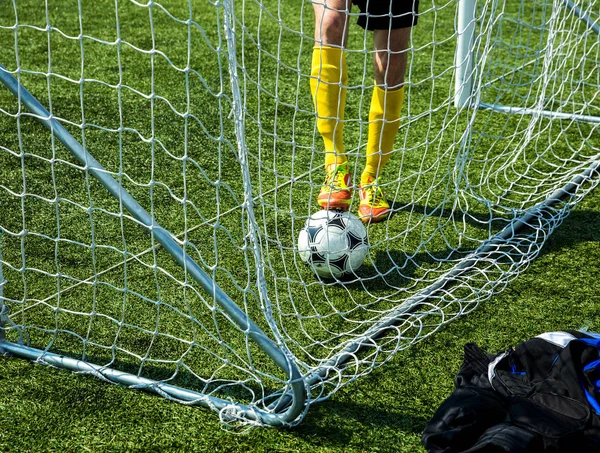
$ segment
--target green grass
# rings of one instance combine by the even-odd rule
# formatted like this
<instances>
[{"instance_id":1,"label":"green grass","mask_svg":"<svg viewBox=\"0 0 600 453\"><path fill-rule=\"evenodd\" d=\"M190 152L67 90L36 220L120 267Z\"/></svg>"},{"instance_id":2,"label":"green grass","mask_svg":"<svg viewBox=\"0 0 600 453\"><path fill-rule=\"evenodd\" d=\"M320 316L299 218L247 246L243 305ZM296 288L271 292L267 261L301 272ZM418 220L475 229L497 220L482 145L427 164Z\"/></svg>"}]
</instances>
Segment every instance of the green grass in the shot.
<instances>
[{"instance_id":1,"label":"green grass","mask_svg":"<svg viewBox=\"0 0 600 453\"><path fill-rule=\"evenodd\" d=\"M384 367L342 389L329 401L313 406L302 424L290 430L254 429L243 435L223 431L214 413L203 409L186 407L149 395L98 382L94 379L30 364L23 360L7 359L0 360L0 409L3 421L0 433L0 449L7 451L91 450L96 451L159 451L172 450L228 452L233 451L324 452L423 451L420 445L420 433L435 410L452 389L453 378L461 363L463 343L475 341L489 351L499 351L544 331L588 326L591 331L600 331L599 297L596 284L600 275L600 192L594 191L571 215L551 237L539 257L526 272L508 286L506 290L468 316L459 319L415 347L400 353Z\"/></svg>"},{"instance_id":2,"label":"green grass","mask_svg":"<svg viewBox=\"0 0 600 453\"><path fill-rule=\"evenodd\" d=\"M308 86L313 14L308 3L268 1L262 10L253 2L236 2L240 85L243 94L248 160L268 293L282 337L305 371L368 326L368 322L422 289L523 210L534 205L571 179L600 148L598 127L478 112L467 154L459 147L472 112L452 108L455 2L420 5L424 14L414 31L403 125L397 140L398 151L386 169L386 190L398 211L387 224L369 227L370 255L354 284L323 284L300 262L293 247L305 218L317 209L314 200L322 180L322 157ZM48 2L48 10L31 0L0 10L0 63L13 70L20 66L22 84L50 110L164 227L188 240L187 251L263 329L270 333L255 284L255 264L242 205L245 198L234 130L222 12L210 5L190 11L184 2L161 2L165 9L120 2L117 22L113 2L82 2L81 30L76 8L58 0ZM474 341L494 352L547 330L583 327L600 331L596 285L600 259L600 195L597 190L584 199L546 243L527 271L505 259L480 264L494 278L511 271L511 282L474 311L407 349L418 336L433 332L440 323L475 308L476 296L462 286L452 290L453 300L423 319L411 313L402 326L401 351L383 367L337 391L330 400L312 406L301 426L284 430L255 429L240 435L223 430L215 413L172 403L160 398L14 359L0 359L0 450L26 450L367 451L420 451L420 431L451 388L465 342ZM119 205L31 116L21 115L15 98L0 88L0 219L6 295L15 322L24 326L29 344L74 356L162 380L174 376L177 384L247 402L262 385L268 393L281 387L282 372L222 314L162 249L151 250L152 238ZM347 58L350 70L346 133L349 158L356 172L361 169L370 91L370 57L370 35L353 25ZM524 47L538 41L544 33L506 21L482 77L490 81L533 57ZM597 45L576 50L581 62L574 74L561 72L559 52L552 80L571 76L577 89L574 105L588 100L588 113L599 113L600 99L589 94L597 69ZM515 102L540 90L537 64L519 76L511 75L484 93L492 99ZM540 24L539 6L516 8L517 1L507 11ZM530 238L524 232L518 246L536 251L546 237ZM391 336L376 363L386 360L396 344ZM491 290L475 271L471 283L475 289ZM360 372L372 365L361 355ZM7 335L15 342L18 333L12 328ZM244 385L219 385L245 379Z\"/></svg>"}]
</instances>

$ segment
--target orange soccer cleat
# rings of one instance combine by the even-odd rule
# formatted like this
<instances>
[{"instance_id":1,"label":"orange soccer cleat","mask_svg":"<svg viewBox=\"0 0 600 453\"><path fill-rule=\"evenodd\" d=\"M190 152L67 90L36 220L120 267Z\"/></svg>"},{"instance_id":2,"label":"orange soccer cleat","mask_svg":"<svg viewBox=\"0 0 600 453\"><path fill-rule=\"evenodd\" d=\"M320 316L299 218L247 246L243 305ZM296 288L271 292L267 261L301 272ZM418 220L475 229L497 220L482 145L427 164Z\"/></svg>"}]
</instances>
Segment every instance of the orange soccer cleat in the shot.
<instances>
[{"instance_id":1,"label":"orange soccer cleat","mask_svg":"<svg viewBox=\"0 0 600 453\"><path fill-rule=\"evenodd\" d=\"M326 167L326 177L318 197L317 202L322 209L330 209L347 211L351 202L352 191L350 187L350 182L351 178L348 161L340 164L331 164Z\"/></svg>"},{"instance_id":2,"label":"orange soccer cleat","mask_svg":"<svg viewBox=\"0 0 600 453\"><path fill-rule=\"evenodd\" d=\"M360 202L358 211L359 217L363 223L367 223L371 222L375 223L387 220L387 219L391 213L391 208L378 184L378 180L372 177L370 177L367 185L359 187Z\"/></svg>"}]
</instances>

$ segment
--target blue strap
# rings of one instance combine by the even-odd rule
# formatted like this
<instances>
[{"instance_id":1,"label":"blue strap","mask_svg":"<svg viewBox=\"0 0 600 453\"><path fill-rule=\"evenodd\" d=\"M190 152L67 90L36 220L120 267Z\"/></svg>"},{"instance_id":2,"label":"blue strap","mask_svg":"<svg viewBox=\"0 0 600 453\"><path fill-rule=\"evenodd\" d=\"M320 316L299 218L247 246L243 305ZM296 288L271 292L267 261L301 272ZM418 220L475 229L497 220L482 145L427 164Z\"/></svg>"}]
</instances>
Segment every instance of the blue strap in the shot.
<instances>
[{"instance_id":1,"label":"blue strap","mask_svg":"<svg viewBox=\"0 0 600 453\"><path fill-rule=\"evenodd\" d=\"M582 387L583 387L586 398L596 413L596 414L600 415L600 402L597 401L589 392L585 387L583 382L581 382Z\"/></svg>"},{"instance_id":2,"label":"blue strap","mask_svg":"<svg viewBox=\"0 0 600 453\"><path fill-rule=\"evenodd\" d=\"M597 348L600 348L600 335L596 334L594 334L594 338L579 338L578 340L583 342L589 345L593 346ZM590 333L587 334L591 335Z\"/></svg>"},{"instance_id":3,"label":"blue strap","mask_svg":"<svg viewBox=\"0 0 600 453\"><path fill-rule=\"evenodd\" d=\"M600 359L597 359L585 365L583 369L584 371L588 371L596 368L600 369Z\"/></svg>"},{"instance_id":4,"label":"blue strap","mask_svg":"<svg viewBox=\"0 0 600 453\"><path fill-rule=\"evenodd\" d=\"M586 334L594 338L580 338L579 340L589 345L597 348L600 356L600 334L590 332L586 332ZM584 390L586 398L592 407L599 416L600 414L600 402L593 397L584 385L583 381L580 382ZM583 371L588 371L596 369L600 372L600 358L590 362L584 366ZM593 382L594 387L597 394L600 395L600 379Z\"/></svg>"}]
</instances>

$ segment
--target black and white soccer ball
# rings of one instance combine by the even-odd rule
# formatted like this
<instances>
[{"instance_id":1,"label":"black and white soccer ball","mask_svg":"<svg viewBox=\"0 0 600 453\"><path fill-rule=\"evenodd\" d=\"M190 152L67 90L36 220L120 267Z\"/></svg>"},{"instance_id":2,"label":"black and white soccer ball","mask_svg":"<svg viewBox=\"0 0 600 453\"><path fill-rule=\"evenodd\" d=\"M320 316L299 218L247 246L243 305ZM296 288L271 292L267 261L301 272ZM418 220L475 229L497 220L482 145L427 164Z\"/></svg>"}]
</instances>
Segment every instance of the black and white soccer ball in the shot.
<instances>
[{"instance_id":1,"label":"black and white soccer ball","mask_svg":"<svg viewBox=\"0 0 600 453\"><path fill-rule=\"evenodd\" d=\"M362 264L368 252L367 232L362 222L355 215L345 212L326 210L321 210L311 216L305 223L299 234L298 243L298 251L303 262L309 265L317 275L327 278L338 278L355 273Z\"/></svg>"}]
</instances>

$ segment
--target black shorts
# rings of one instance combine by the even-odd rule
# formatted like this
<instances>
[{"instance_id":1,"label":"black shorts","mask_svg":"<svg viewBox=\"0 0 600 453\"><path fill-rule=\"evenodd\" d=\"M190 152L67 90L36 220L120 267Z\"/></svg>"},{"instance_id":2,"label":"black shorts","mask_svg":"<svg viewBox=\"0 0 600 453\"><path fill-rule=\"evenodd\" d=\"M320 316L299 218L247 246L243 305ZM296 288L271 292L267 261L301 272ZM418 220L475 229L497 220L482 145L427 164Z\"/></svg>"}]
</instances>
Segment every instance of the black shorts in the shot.
<instances>
[{"instance_id":1,"label":"black shorts","mask_svg":"<svg viewBox=\"0 0 600 453\"><path fill-rule=\"evenodd\" d=\"M419 0L352 0L352 3L358 6L361 12L356 23L366 30L387 30L411 27L417 24L418 18L418 10Z\"/></svg>"}]
</instances>

